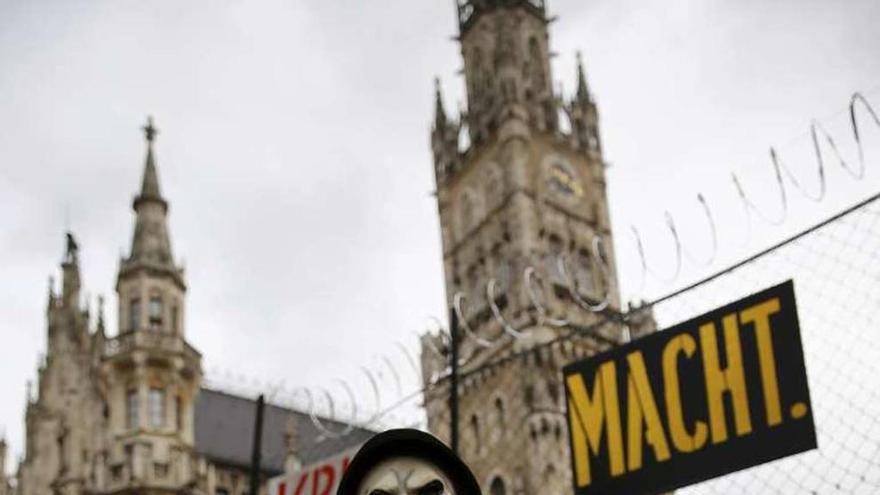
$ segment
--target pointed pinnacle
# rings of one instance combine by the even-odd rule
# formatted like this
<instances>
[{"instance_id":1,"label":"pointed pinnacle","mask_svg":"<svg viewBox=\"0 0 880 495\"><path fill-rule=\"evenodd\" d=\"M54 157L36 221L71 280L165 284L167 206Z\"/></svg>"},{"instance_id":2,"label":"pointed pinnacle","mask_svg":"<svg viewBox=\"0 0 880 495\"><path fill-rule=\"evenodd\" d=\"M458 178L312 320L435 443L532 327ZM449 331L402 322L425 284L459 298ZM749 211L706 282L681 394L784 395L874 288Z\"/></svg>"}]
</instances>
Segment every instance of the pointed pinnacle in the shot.
<instances>
[{"instance_id":1,"label":"pointed pinnacle","mask_svg":"<svg viewBox=\"0 0 880 495\"><path fill-rule=\"evenodd\" d=\"M158 134L158 129L155 128L153 118L152 116L148 116L147 125L142 128L145 134L147 142L151 144L155 139Z\"/></svg>"},{"instance_id":2,"label":"pointed pinnacle","mask_svg":"<svg viewBox=\"0 0 880 495\"><path fill-rule=\"evenodd\" d=\"M446 125L447 119L442 97L442 91L440 77L435 77L434 84L435 82L435 122L438 128L440 128Z\"/></svg>"},{"instance_id":3,"label":"pointed pinnacle","mask_svg":"<svg viewBox=\"0 0 880 495\"><path fill-rule=\"evenodd\" d=\"M147 153L140 196L142 198L161 199L161 196L153 150L153 144L158 133L154 125L152 117L148 117L148 123L143 128L147 143Z\"/></svg>"},{"instance_id":4,"label":"pointed pinnacle","mask_svg":"<svg viewBox=\"0 0 880 495\"><path fill-rule=\"evenodd\" d=\"M578 50L577 55L577 71L578 75L577 92L577 98L584 101L589 100L589 90L587 85L583 62L582 53Z\"/></svg>"},{"instance_id":5,"label":"pointed pinnacle","mask_svg":"<svg viewBox=\"0 0 880 495\"><path fill-rule=\"evenodd\" d=\"M105 300L103 295L98 295L98 323L99 327L103 332L104 320L104 306Z\"/></svg>"}]
</instances>

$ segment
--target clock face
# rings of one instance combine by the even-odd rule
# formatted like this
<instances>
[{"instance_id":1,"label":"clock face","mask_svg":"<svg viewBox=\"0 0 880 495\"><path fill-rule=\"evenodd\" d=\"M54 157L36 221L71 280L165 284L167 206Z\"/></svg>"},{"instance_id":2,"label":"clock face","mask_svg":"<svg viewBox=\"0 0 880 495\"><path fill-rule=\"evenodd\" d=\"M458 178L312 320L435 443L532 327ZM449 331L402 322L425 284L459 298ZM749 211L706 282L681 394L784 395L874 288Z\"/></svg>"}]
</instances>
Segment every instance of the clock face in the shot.
<instances>
[{"instance_id":1,"label":"clock face","mask_svg":"<svg viewBox=\"0 0 880 495\"><path fill-rule=\"evenodd\" d=\"M557 161L549 168L549 181L551 188L560 194L565 196L582 197L584 192L581 184L574 172L566 164Z\"/></svg>"}]
</instances>

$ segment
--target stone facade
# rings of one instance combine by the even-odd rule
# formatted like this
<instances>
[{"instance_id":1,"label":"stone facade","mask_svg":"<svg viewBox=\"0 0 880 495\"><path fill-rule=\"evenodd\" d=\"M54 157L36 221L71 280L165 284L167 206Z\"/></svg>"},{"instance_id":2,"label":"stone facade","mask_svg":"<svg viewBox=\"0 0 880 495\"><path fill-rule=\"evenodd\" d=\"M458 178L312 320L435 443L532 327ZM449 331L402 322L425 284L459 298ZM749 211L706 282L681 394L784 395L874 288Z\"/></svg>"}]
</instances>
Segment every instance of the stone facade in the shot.
<instances>
[{"instance_id":1,"label":"stone facade","mask_svg":"<svg viewBox=\"0 0 880 495\"><path fill-rule=\"evenodd\" d=\"M598 322L597 314L620 315L615 258L611 232L597 108L579 60L576 93L568 102L555 92L551 72L548 21L543 0L459 0L459 35L467 94L467 111L454 119L447 115L438 82L435 119L431 135L442 237L448 308L460 304L462 337L460 356L467 358L460 390L460 454L474 470L486 493L528 495L571 493L571 481L561 366L626 338L628 329L638 333L652 328L650 314L639 328L626 329L617 324L600 327L599 338L580 338L529 352L536 344L545 343L559 335L558 322L563 319L578 327ZM425 395L430 430L446 441L450 440L448 390L444 380ZM448 343L438 335L423 337L422 365L425 384L442 375L448 363ZM482 365L515 354L519 357L487 368Z\"/></svg>"},{"instance_id":2,"label":"stone facade","mask_svg":"<svg viewBox=\"0 0 880 495\"><path fill-rule=\"evenodd\" d=\"M79 248L72 234L67 234L60 293L50 280L47 307L47 352L39 364L37 390L27 392L25 453L19 464L14 495L164 494L246 495L255 406L252 400L202 388L201 354L186 340L185 321L186 284L184 270L175 263L166 221L169 205L161 194L153 145L157 133L151 122L145 128L147 147L142 186L133 204L136 222L129 256L120 260L116 286L119 329L110 337L104 324L103 299L95 316L82 304L78 256ZM286 465L330 455L363 441L371 432L357 429L345 439L321 442L308 414L269 405L266 412L263 439L263 477L280 474ZM0 495L13 495L12 487L0 470ZM5 459L6 445L0 442L0 467Z\"/></svg>"}]
</instances>

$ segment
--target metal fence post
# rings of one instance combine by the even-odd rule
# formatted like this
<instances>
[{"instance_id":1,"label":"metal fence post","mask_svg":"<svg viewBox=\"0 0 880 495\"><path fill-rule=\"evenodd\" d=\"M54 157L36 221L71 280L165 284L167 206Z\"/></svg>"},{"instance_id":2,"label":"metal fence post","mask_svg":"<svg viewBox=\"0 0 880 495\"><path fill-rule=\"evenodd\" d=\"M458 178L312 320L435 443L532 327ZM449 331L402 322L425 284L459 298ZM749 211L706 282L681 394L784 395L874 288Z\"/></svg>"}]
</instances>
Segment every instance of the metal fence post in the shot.
<instances>
[{"instance_id":1,"label":"metal fence post","mask_svg":"<svg viewBox=\"0 0 880 495\"><path fill-rule=\"evenodd\" d=\"M457 313L454 309L450 309L450 316L450 391L449 403L450 411L450 447L457 455L459 452L459 396L458 392L459 354L459 334Z\"/></svg>"},{"instance_id":2,"label":"metal fence post","mask_svg":"<svg viewBox=\"0 0 880 495\"><path fill-rule=\"evenodd\" d=\"M250 475L250 495L258 495L259 491L261 460L261 442L262 436L265 401L264 395L260 393L256 405L255 432L254 430L252 457Z\"/></svg>"}]
</instances>

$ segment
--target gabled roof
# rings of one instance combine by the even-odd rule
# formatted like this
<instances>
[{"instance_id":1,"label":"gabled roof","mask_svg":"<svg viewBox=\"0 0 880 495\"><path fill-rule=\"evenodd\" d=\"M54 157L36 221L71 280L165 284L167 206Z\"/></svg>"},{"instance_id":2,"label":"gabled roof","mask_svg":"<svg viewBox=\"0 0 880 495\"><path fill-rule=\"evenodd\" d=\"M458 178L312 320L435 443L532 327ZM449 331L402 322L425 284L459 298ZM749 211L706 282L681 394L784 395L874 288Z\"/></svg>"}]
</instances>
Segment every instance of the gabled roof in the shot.
<instances>
[{"instance_id":1,"label":"gabled roof","mask_svg":"<svg viewBox=\"0 0 880 495\"><path fill-rule=\"evenodd\" d=\"M202 388L195 404L195 451L218 464L248 469L250 465L256 408L256 401L218 391ZM314 424L307 413L266 403L263 427L262 444L262 468L265 473L274 475L283 473L286 453L285 438L287 421L291 415L295 418L298 442L297 452L304 466L310 464L363 443L373 436L376 432L356 427L340 438L326 438ZM347 426L343 422L321 419L326 428L332 431L340 431Z\"/></svg>"}]
</instances>

